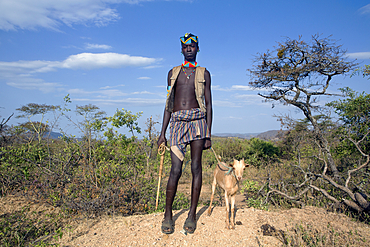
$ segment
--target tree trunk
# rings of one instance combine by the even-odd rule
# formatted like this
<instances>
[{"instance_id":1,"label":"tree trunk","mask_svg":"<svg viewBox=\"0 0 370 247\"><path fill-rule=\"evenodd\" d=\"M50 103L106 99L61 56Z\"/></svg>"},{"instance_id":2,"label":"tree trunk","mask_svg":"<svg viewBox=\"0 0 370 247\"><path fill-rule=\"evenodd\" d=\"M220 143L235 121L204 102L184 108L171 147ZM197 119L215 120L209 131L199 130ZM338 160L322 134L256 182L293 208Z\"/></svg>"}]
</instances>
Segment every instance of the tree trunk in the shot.
<instances>
[{"instance_id":1,"label":"tree trunk","mask_svg":"<svg viewBox=\"0 0 370 247\"><path fill-rule=\"evenodd\" d=\"M318 141L319 146L325 155L327 159L328 164L330 169L333 174L334 178L339 178L339 173L334 161L332 157L329 149L327 140L324 138L321 132L322 131L318 129L319 127L317 126L314 131L316 138Z\"/></svg>"},{"instance_id":2,"label":"tree trunk","mask_svg":"<svg viewBox=\"0 0 370 247\"><path fill-rule=\"evenodd\" d=\"M316 120L312 115L310 111L310 110L305 109L307 110L303 110L304 113L310 122L312 123L314 130L315 137L318 142L318 144L320 148L326 157L330 169L333 174L334 178L336 179L340 178L338 170L332 157L328 146L328 142L323 135L321 130Z\"/></svg>"}]
</instances>

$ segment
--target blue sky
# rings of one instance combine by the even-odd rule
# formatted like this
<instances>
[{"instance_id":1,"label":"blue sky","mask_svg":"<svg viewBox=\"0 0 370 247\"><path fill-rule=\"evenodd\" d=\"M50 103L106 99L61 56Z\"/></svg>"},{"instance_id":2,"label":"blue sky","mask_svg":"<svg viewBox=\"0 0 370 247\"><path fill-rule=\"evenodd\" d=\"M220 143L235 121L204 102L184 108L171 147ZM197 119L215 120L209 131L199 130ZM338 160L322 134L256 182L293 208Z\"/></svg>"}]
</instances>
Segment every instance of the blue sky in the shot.
<instances>
[{"instance_id":1,"label":"blue sky","mask_svg":"<svg viewBox=\"0 0 370 247\"><path fill-rule=\"evenodd\" d=\"M259 1L237 0L224 1L192 0L52 0L0 0L0 117L5 118L22 106L31 103L60 105L68 93L72 101L72 109L77 105L94 104L111 116L118 109L124 108L135 113L143 110L143 116L139 119L140 125L144 129L146 119L151 116L161 122L165 102L167 73L172 67L182 63L179 37L188 31L199 36L200 51L196 61L211 72L214 115L212 133L256 133L280 128L280 124L272 115L288 113L300 119L304 116L292 107L279 105L273 108L248 87L249 78L246 70L251 68L255 54L271 50L277 43L288 37L295 39L302 35L303 40L309 41L312 35L319 34L323 37L331 36L347 50L349 57L363 64L370 64L370 1L321 0L301 1ZM348 86L357 91L370 92L370 81L358 76L334 79L330 90L335 91L339 88ZM72 133L74 129L61 124L61 127ZM13 118L10 124L17 124L22 120Z\"/></svg>"}]
</instances>

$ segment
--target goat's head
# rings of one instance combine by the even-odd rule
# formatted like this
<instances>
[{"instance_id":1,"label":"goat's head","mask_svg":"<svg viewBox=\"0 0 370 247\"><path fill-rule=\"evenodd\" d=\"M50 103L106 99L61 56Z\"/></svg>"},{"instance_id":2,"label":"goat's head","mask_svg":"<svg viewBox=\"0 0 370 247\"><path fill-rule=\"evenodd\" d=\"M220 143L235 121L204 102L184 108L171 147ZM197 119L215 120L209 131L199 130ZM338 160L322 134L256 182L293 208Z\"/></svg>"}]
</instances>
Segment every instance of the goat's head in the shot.
<instances>
[{"instance_id":1,"label":"goat's head","mask_svg":"<svg viewBox=\"0 0 370 247\"><path fill-rule=\"evenodd\" d=\"M234 172L237 179L239 182L242 179L243 173L246 167L249 167L249 164L246 164L244 161L244 159L240 161L234 159L234 160L233 164L228 165L232 167L233 167Z\"/></svg>"}]
</instances>

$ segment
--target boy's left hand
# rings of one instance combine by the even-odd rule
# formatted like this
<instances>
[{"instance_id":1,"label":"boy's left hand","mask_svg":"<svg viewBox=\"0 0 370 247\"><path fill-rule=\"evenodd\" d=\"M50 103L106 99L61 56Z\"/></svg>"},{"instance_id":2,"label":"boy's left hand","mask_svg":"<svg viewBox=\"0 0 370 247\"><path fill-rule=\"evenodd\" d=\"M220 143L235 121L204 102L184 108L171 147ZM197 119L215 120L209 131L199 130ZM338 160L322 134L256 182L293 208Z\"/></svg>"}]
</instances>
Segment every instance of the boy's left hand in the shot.
<instances>
[{"instance_id":1,"label":"boy's left hand","mask_svg":"<svg viewBox=\"0 0 370 247\"><path fill-rule=\"evenodd\" d=\"M204 149L207 149L211 148L212 145L211 140L212 139L206 139L204 145Z\"/></svg>"}]
</instances>

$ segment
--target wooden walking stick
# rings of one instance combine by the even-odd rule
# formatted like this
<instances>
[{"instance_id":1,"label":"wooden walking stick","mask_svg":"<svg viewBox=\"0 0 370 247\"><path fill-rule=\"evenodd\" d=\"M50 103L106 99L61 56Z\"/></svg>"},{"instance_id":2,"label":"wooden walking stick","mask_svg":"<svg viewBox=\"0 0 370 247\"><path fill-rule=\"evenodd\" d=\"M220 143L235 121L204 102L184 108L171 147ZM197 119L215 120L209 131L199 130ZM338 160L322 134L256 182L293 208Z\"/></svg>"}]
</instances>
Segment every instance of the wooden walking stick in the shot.
<instances>
[{"instance_id":1,"label":"wooden walking stick","mask_svg":"<svg viewBox=\"0 0 370 247\"><path fill-rule=\"evenodd\" d=\"M161 179L162 175L164 159L164 155L165 153L166 147L163 141L158 149L158 154L161 155L160 161L159 176L157 191L156 202L156 211L158 207L158 205L159 195Z\"/></svg>"}]
</instances>

